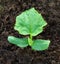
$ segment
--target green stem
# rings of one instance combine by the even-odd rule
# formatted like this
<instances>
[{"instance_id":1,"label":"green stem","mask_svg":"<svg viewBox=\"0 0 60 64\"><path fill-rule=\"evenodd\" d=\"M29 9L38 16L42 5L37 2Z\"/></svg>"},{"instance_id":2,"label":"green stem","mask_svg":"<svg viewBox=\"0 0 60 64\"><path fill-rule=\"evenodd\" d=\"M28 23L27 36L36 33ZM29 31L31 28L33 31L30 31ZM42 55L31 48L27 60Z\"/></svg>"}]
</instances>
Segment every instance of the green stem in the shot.
<instances>
[{"instance_id":1,"label":"green stem","mask_svg":"<svg viewBox=\"0 0 60 64\"><path fill-rule=\"evenodd\" d=\"M30 35L30 39L32 40L32 35Z\"/></svg>"},{"instance_id":2,"label":"green stem","mask_svg":"<svg viewBox=\"0 0 60 64\"><path fill-rule=\"evenodd\" d=\"M30 39L30 45L34 44L33 43L33 39L32 41L33 38L31 34L30 37L31 41Z\"/></svg>"},{"instance_id":3,"label":"green stem","mask_svg":"<svg viewBox=\"0 0 60 64\"><path fill-rule=\"evenodd\" d=\"M32 46L33 42L32 38L33 40L32 35L30 35L30 37L28 39L29 45Z\"/></svg>"}]
</instances>

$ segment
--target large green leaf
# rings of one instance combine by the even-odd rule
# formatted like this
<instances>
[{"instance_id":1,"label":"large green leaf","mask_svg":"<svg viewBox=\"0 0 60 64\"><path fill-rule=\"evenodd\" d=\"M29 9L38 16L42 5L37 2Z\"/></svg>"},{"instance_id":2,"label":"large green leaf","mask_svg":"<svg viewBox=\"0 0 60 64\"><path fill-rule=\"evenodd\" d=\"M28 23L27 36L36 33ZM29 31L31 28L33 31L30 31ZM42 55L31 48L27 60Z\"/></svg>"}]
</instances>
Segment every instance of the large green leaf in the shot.
<instances>
[{"instance_id":1,"label":"large green leaf","mask_svg":"<svg viewBox=\"0 0 60 64\"><path fill-rule=\"evenodd\" d=\"M28 39L26 38L20 38L22 39L14 37L13 36L9 36L8 39L9 42L16 45L20 47L24 47L28 46Z\"/></svg>"},{"instance_id":2,"label":"large green leaf","mask_svg":"<svg viewBox=\"0 0 60 64\"><path fill-rule=\"evenodd\" d=\"M39 51L40 50L41 51L47 49L48 49L50 42L51 41L47 40L37 39L39 40L35 40L32 46L32 49L35 50Z\"/></svg>"},{"instance_id":3,"label":"large green leaf","mask_svg":"<svg viewBox=\"0 0 60 64\"><path fill-rule=\"evenodd\" d=\"M47 24L43 18L41 14L39 14L34 8L30 8L32 9L27 10L21 14L16 17L16 23L14 27L14 29L18 31L19 33L23 35L27 35L31 34L32 36L36 36L37 35L43 31L43 27L47 25Z\"/></svg>"}]
</instances>

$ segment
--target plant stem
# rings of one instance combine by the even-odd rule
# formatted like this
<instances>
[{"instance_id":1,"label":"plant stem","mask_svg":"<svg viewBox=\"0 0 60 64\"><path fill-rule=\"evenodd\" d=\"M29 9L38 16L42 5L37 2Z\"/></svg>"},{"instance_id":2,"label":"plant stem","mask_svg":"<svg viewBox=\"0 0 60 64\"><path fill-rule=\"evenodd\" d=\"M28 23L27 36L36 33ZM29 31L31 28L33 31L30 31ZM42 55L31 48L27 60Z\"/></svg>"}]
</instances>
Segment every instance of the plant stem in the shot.
<instances>
[{"instance_id":1,"label":"plant stem","mask_svg":"<svg viewBox=\"0 0 60 64\"><path fill-rule=\"evenodd\" d=\"M30 47L33 43L33 39L32 41L33 38L31 34L30 35Z\"/></svg>"},{"instance_id":2,"label":"plant stem","mask_svg":"<svg viewBox=\"0 0 60 64\"><path fill-rule=\"evenodd\" d=\"M28 39L29 45L32 46L33 42L32 38L33 40L31 33L30 36Z\"/></svg>"},{"instance_id":3,"label":"plant stem","mask_svg":"<svg viewBox=\"0 0 60 64\"><path fill-rule=\"evenodd\" d=\"M32 35L30 35L30 39L32 40Z\"/></svg>"}]
</instances>

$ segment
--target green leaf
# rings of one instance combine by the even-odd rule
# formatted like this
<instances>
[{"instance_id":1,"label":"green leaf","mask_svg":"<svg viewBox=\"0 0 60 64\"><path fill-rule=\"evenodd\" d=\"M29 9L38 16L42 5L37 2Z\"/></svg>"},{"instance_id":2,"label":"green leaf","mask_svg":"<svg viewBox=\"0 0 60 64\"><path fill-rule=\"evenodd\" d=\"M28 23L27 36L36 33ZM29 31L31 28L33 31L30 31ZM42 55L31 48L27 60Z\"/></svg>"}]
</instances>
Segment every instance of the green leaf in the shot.
<instances>
[{"instance_id":1,"label":"green leaf","mask_svg":"<svg viewBox=\"0 0 60 64\"><path fill-rule=\"evenodd\" d=\"M41 14L39 14L34 8L30 8L32 9L27 10L21 14L16 17L16 22L14 28L16 30L21 34L23 35L27 35L31 34L32 36L36 36L37 35L43 31L43 27L47 25L47 24L43 18Z\"/></svg>"},{"instance_id":2,"label":"green leaf","mask_svg":"<svg viewBox=\"0 0 60 64\"><path fill-rule=\"evenodd\" d=\"M32 46L33 51L34 50L41 51L47 49L48 49L50 42L50 40L46 40L38 39L39 40L34 40L34 42Z\"/></svg>"},{"instance_id":3,"label":"green leaf","mask_svg":"<svg viewBox=\"0 0 60 64\"><path fill-rule=\"evenodd\" d=\"M9 36L8 39L9 42L16 45L20 47L27 47L28 45L28 39L26 38L20 38L22 39L11 36Z\"/></svg>"}]
</instances>

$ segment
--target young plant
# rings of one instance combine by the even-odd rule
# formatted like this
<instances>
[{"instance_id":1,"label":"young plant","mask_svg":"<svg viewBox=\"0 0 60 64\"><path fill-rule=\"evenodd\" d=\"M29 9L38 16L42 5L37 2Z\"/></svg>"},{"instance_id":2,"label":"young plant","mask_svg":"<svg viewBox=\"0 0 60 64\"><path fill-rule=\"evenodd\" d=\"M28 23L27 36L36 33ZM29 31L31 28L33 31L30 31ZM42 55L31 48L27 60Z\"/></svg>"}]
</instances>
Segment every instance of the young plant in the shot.
<instances>
[{"instance_id":1,"label":"young plant","mask_svg":"<svg viewBox=\"0 0 60 64\"><path fill-rule=\"evenodd\" d=\"M50 42L50 40L45 40L41 39L33 40L33 36L37 36L39 34L43 32L43 27L47 25L47 24L43 18L41 14L39 14L34 8L30 8L32 9L27 10L18 16L16 18L16 22L14 28L16 30L20 33L19 34L25 35L29 35L29 37L27 38L17 38L13 36L8 36L8 40L9 42L18 46L22 48L29 46L32 46L30 47L34 50L41 51L47 49L48 49Z\"/></svg>"}]
</instances>

